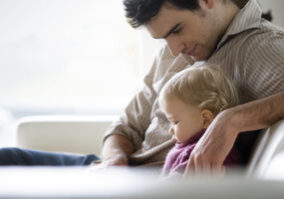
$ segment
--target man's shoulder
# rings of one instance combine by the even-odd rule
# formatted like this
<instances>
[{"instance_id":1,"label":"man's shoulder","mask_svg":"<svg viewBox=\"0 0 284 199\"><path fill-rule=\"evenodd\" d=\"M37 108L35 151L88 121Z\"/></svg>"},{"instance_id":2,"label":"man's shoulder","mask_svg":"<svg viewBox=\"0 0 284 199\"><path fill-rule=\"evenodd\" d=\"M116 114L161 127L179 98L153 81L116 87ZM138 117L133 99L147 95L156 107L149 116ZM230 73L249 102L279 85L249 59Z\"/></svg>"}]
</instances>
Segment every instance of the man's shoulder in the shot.
<instances>
[{"instance_id":1,"label":"man's shoulder","mask_svg":"<svg viewBox=\"0 0 284 199\"><path fill-rule=\"evenodd\" d=\"M259 53L271 51L272 52L277 49L281 49L282 53L284 49L284 29L271 23L263 19L260 25L257 29L253 30L247 39L247 45L249 45L250 52L256 52L254 53L261 52Z\"/></svg>"},{"instance_id":2,"label":"man's shoulder","mask_svg":"<svg viewBox=\"0 0 284 199\"><path fill-rule=\"evenodd\" d=\"M269 40L273 39L274 40L284 40L284 29L269 22L265 20L261 20L261 21L260 25L256 28L249 30L244 34L248 34L248 40L252 42L255 41L265 43L266 41L269 42Z\"/></svg>"},{"instance_id":3,"label":"man's shoulder","mask_svg":"<svg viewBox=\"0 0 284 199\"><path fill-rule=\"evenodd\" d=\"M284 30L283 28L272 23L264 19L262 19L260 25L260 30L264 31L266 33L271 33L278 34L284 36Z\"/></svg>"},{"instance_id":4,"label":"man's shoulder","mask_svg":"<svg viewBox=\"0 0 284 199\"><path fill-rule=\"evenodd\" d=\"M268 50L268 48L273 49L273 48L277 48L284 49L284 31L282 28L275 25L267 21L263 20L257 28L255 28L249 29L236 35L234 35L230 42L227 43L227 48L229 48L236 53L242 56L246 54L246 55L259 52Z\"/></svg>"}]
</instances>

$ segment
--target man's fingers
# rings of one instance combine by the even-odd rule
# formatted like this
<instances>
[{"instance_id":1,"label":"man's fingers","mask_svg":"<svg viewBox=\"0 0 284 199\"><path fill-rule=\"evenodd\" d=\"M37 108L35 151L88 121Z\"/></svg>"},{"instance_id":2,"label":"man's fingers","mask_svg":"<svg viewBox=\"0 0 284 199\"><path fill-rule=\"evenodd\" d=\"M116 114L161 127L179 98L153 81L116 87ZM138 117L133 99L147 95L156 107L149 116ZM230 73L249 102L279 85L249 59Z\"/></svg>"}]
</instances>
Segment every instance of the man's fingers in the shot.
<instances>
[{"instance_id":1,"label":"man's fingers","mask_svg":"<svg viewBox=\"0 0 284 199\"><path fill-rule=\"evenodd\" d=\"M200 156L199 157L195 157L194 159L194 163L195 173L196 175L200 175L200 174L204 173L206 167L205 163L206 165L205 160L204 162Z\"/></svg>"},{"instance_id":2,"label":"man's fingers","mask_svg":"<svg viewBox=\"0 0 284 199\"><path fill-rule=\"evenodd\" d=\"M225 169L223 165L222 167L222 163L217 162L209 159L210 158L204 158L201 156L196 156L192 155L189 159L187 165L185 169L184 176L193 176L208 175L223 174L225 173Z\"/></svg>"},{"instance_id":3,"label":"man's fingers","mask_svg":"<svg viewBox=\"0 0 284 199\"><path fill-rule=\"evenodd\" d=\"M194 172L194 165L192 160L191 159L190 157L187 163L183 177L185 177L192 176L192 175Z\"/></svg>"},{"instance_id":4,"label":"man's fingers","mask_svg":"<svg viewBox=\"0 0 284 199\"><path fill-rule=\"evenodd\" d=\"M217 164L218 163L213 163L212 166L212 170L213 172L217 172L221 171L221 165Z\"/></svg>"},{"instance_id":5,"label":"man's fingers","mask_svg":"<svg viewBox=\"0 0 284 199\"><path fill-rule=\"evenodd\" d=\"M191 156L188 161L185 171L185 175L188 176L199 175L204 173L205 172L210 172L210 166L209 162L196 156Z\"/></svg>"},{"instance_id":6,"label":"man's fingers","mask_svg":"<svg viewBox=\"0 0 284 199\"><path fill-rule=\"evenodd\" d=\"M221 164L214 163L216 164L212 164L212 171L211 171L213 176L224 176L225 174L225 166L224 166Z\"/></svg>"},{"instance_id":7,"label":"man's fingers","mask_svg":"<svg viewBox=\"0 0 284 199\"><path fill-rule=\"evenodd\" d=\"M211 175L212 171L212 167L210 162L208 158L204 158L201 156L195 159L195 163L194 166L196 175Z\"/></svg>"}]
</instances>

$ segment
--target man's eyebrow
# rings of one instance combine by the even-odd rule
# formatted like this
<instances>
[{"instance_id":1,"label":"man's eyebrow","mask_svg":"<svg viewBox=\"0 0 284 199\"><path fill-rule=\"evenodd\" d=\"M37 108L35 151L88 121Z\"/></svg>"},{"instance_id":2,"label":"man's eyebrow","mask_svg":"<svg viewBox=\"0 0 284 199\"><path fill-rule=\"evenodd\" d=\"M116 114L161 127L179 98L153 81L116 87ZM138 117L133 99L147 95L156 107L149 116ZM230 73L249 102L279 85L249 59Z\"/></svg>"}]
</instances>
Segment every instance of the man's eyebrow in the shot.
<instances>
[{"instance_id":1,"label":"man's eyebrow","mask_svg":"<svg viewBox=\"0 0 284 199\"><path fill-rule=\"evenodd\" d=\"M179 23L175 25L161 38L165 39L174 31L179 27L181 23Z\"/></svg>"}]
</instances>

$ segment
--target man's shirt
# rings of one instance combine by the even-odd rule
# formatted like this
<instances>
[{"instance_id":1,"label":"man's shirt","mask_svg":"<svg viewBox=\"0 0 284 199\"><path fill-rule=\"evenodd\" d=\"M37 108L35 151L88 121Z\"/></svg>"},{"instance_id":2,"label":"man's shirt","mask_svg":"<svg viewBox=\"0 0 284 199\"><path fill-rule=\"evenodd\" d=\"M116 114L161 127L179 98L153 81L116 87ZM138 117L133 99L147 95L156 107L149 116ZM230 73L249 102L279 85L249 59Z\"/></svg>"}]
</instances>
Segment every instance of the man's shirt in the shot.
<instances>
[{"instance_id":1,"label":"man's shirt","mask_svg":"<svg viewBox=\"0 0 284 199\"><path fill-rule=\"evenodd\" d=\"M244 103L272 95L284 90L284 33L282 29L273 25L267 21L261 18L261 9L255 0L250 0L239 12L232 21L226 32L219 42L214 52L206 62L218 65L233 82L238 90L241 102ZM152 166L156 165L160 167L163 163L166 155L174 144L169 133L170 124L160 108L158 102L158 97L161 89L166 82L175 74L195 64L192 58L182 54L176 57L172 56L166 44L157 56L151 69L144 79L144 88L134 97L126 108L124 115L110 126L105 135L105 140L108 136L116 134L124 136L132 142L135 148L135 152L128 158L131 165ZM245 139L250 142L248 138Z\"/></svg>"}]
</instances>

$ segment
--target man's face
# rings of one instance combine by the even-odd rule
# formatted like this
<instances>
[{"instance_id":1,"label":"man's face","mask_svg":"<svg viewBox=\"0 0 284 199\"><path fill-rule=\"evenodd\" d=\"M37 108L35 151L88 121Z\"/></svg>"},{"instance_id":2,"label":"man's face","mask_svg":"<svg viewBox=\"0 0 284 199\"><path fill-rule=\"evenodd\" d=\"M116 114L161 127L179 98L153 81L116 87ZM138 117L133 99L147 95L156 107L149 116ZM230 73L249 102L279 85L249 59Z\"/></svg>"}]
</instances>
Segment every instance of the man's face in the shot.
<instances>
[{"instance_id":1,"label":"man's face","mask_svg":"<svg viewBox=\"0 0 284 199\"><path fill-rule=\"evenodd\" d=\"M146 26L147 29L150 33L153 38L165 39L171 51L172 55L176 56L182 53L192 57L196 60L200 61L205 60L212 54L219 39L220 33L220 29L217 24L218 20L214 13L214 9L203 6L197 11L192 11L185 9L178 9L167 3L165 3L161 8L158 14L154 17L151 20Z\"/></svg>"}]
</instances>

